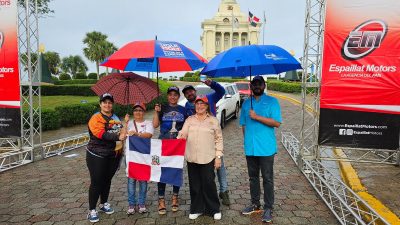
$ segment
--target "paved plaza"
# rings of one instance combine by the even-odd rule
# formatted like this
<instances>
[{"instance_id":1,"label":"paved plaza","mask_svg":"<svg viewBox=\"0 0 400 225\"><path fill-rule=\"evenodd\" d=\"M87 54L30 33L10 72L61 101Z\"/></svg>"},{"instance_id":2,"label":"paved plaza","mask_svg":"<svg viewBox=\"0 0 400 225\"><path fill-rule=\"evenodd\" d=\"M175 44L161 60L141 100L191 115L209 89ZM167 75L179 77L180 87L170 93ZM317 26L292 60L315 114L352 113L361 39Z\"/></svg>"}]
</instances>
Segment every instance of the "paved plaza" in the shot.
<instances>
[{"instance_id":1,"label":"paved plaza","mask_svg":"<svg viewBox=\"0 0 400 225\"><path fill-rule=\"evenodd\" d=\"M62 155L35 162L0 174L0 224L43 224L58 224L62 225L77 224L90 224L86 219L88 203L87 191L89 184L89 175L85 161L85 149L81 148ZM100 222L95 224L134 224L138 225L147 224L261 224L261 214L249 216L244 216L239 213L250 201L249 186L246 165L242 147L242 135L238 125L238 121L231 120L223 131L225 152L225 164L227 168L231 202L230 207L222 206L222 220L216 222L210 217L204 215L193 221L188 219L190 200L188 182L185 177L184 185L181 190L180 211L173 214L170 210L171 187L167 185L167 215L159 216L157 210L157 200L156 187L155 183L150 183L147 200L148 206L150 212L145 214L126 215L127 203L126 178L124 165L117 173L113 180L110 197L110 202L114 207L116 212L111 215L100 214ZM275 163L275 195L274 224L338 224L334 216L319 198L305 178L297 168L286 151L279 144L279 151ZM284 119L292 116L299 108L286 101L280 101ZM63 156L78 153L76 157L67 158Z\"/></svg>"}]
</instances>

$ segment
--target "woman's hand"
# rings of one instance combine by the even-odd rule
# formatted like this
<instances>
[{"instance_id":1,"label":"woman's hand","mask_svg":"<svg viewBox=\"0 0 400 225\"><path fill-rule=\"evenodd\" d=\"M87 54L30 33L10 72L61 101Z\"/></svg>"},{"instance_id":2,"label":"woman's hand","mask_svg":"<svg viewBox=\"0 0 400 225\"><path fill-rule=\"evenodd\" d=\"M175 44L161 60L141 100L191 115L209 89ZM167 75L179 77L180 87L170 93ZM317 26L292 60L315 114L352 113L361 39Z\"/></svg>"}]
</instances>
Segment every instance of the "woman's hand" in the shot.
<instances>
[{"instance_id":1,"label":"woman's hand","mask_svg":"<svg viewBox=\"0 0 400 225\"><path fill-rule=\"evenodd\" d=\"M128 136L133 136L138 134L135 133L138 133L132 130L130 131L128 131Z\"/></svg>"},{"instance_id":2,"label":"woman's hand","mask_svg":"<svg viewBox=\"0 0 400 225\"><path fill-rule=\"evenodd\" d=\"M126 132L121 132L119 136L119 140L122 141L124 141L127 137Z\"/></svg>"},{"instance_id":3,"label":"woman's hand","mask_svg":"<svg viewBox=\"0 0 400 225\"><path fill-rule=\"evenodd\" d=\"M221 166L221 159L219 158L215 158L215 162L214 165L215 169L219 169Z\"/></svg>"}]
</instances>

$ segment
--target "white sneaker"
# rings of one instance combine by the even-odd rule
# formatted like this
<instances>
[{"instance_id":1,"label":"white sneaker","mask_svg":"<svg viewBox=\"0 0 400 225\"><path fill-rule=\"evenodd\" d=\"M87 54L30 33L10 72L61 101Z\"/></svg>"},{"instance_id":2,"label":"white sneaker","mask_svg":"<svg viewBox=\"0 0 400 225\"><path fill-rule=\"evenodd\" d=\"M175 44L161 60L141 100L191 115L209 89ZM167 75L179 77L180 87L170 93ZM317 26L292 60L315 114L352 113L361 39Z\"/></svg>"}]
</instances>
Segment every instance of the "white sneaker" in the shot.
<instances>
[{"instance_id":1,"label":"white sneaker","mask_svg":"<svg viewBox=\"0 0 400 225\"><path fill-rule=\"evenodd\" d=\"M198 214L189 214L189 219L193 220L197 219L200 215L203 215L200 213L196 213Z\"/></svg>"},{"instance_id":2,"label":"white sneaker","mask_svg":"<svg viewBox=\"0 0 400 225\"><path fill-rule=\"evenodd\" d=\"M221 212L217 213L215 213L214 216L214 220L221 220L222 216Z\"/></svg>"}]
</instances>

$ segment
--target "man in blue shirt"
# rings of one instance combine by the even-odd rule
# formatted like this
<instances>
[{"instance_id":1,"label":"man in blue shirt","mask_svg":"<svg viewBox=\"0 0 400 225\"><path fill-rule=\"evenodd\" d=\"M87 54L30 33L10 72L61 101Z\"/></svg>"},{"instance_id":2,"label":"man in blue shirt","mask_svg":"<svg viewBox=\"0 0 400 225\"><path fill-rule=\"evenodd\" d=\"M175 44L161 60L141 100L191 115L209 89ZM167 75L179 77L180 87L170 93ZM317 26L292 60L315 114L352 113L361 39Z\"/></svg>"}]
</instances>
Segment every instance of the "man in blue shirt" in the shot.
<instances>
[{"instance_id":1,"label":"man in blue shirt","mask_svg":"<svg viewBox=\"0 0 400 225\"><path fill-rule=\"evenodd\" d=\"M260 186L259 173L261 172L263 178L264 198L264 211L262 219L263 222L272 222L272 210L274 202L274 189L273 172L274 156L277 152L277 144L274 127L278 128L282 122L280 108L279 104L276 98L269 96L264 93L265 87L265 82L262 76L256 76L251 82L251 88L253 96L245 101L242 106L240 121L242 128L244 139L244 149L247 163L250 185L251 205L242 210L242 214L248 215L261 210L260 201Z\"/></svg>"},{"instance_id":2,"label":"man in blue shirt","mask_svg":"<svg viewBox=\"0 0 400 225\"><path fill-rule=\"evenodd\" d=\"M225 89L218 83L209 79L208 79L203 82L216 92L206 95L209 103L211 113L216 117L216 103L223 97L225 93ZM221 158L221 167L217 171L217 175L220 187L220 191L219 196L222 200L222 204L226 205L230 205L230 203L228 191L228 187L226 175L226 171L223 158ZM187 85L181 90L187 100L185 107L189 116L195 114L195 107L194 103L197 97L195 88L191 85Z\"/></svg>"}]
</instances>

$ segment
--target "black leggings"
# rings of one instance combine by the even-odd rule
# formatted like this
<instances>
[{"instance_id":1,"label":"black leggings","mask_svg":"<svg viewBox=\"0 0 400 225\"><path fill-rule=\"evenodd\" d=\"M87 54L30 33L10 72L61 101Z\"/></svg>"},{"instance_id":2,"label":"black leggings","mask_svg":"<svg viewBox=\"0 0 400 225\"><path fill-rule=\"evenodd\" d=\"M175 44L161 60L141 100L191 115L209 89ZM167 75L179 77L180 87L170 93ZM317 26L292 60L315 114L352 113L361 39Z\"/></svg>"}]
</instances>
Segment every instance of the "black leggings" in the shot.
<instances>
[{"instance_id":1,"label":"black leggings","mask_svg":"<svg viewBox=\"0 0 400 225\"><path fill-rule=\"evenodd\" d=\"M86 158L87 166L89 170L91 182L89 189L89 210L92 210L96 208L96 204L100 196L100 203L103 204L107 202L110 190L111 182L112 178L118 169L121 157L113 158L115 157L109 158L101 158L92 154L87 152Z\"/></svg>"}]
</instances>

